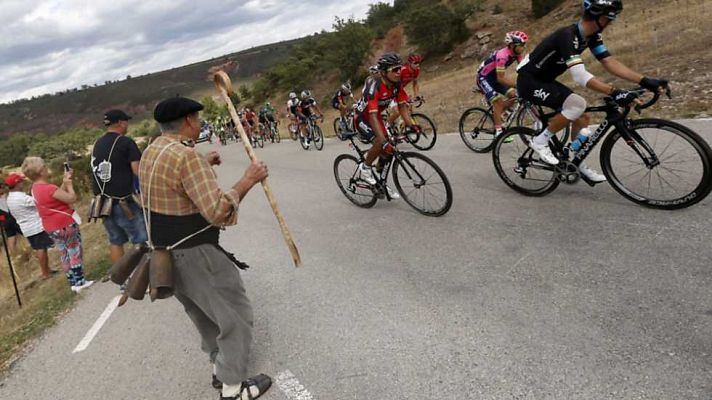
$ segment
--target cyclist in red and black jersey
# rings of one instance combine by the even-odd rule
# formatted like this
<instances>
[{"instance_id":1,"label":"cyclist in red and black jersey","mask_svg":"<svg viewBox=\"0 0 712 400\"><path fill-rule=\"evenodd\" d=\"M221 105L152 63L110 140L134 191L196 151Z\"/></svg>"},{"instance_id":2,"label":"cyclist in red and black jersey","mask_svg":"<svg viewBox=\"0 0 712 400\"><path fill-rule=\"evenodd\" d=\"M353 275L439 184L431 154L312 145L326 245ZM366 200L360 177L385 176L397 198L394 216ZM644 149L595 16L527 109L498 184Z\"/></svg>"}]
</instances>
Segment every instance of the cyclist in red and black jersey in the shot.
<instances>
[{"instance_id":1,"label":"cyclist in red and black jersey","mask_svg":"<svg viewBox=\"0 0 712 400\"><path fill-rule=\"evenodd\" d=\"M574 93L567 87L555 80L568 69L577 84L612 97L621 106L629 105L634 102L639 102L635 93L617 88L598 79L586 70L581 57L582 53L588 48L608 72L625 80L636 83L651 91L662 92L667 85L666 81L646 77L626 66L612 56L603 42L602 31L617 18L622 11L623 5L621 0L583 0L583 18L577 23L560 29L543 40L522 62L518 68L517 89L520 97L539 105L562 111L549 120L548 127L529 144L545 163L556 165L559 161L550 150L548 142L554 134L573 122L572 137L580 132L579 141L585 141L588 133L589 117L585 112L586 102L584 98ZM581 174L593 183L602 182L607 178L582 163L579 167Z\"/></svg>"},{"instance_id":2,"label":"cyclist in red and black jersey","mask_svg":"<svg viewBox=\"0 0 712 400\"><path fill-rule=\"evenodd\" d=\"M402 65L402 61L399 55L394 53L385 53L378 61L379 75L368 78L365 85L362 98L357 105L355 117L355 125L359 133L367 140L373 139L373 144L366 155L365 162L359 165L361 176L365 181L371 184L377 183L372 172L372 163L385 151L392 154L392 146L386 139L387 132L381 114L393 100L398 104L398 110L406 125L411 129L420 129L412 120L407 102L408 96L401 86L400 79L400 73Z\"/></svg>"},{"instance_id":3,"label":"cyclist in red and black jersey","mask_svg":"<svg viewBox=\"0 0 712 400\"><path fill-rule=\"evenodd\" d=\"M316 116L323 118L323 115L316 101L312 96L310 90L305 90L301 92L301 100L296 108L296 114L299 120L300 135L304 137L306 133L306 127L307 119L311 117L312 113L312 108L317 112ZM309 148L310 142L308 137L305 142L307 147Z\"/></svg>"},{"instance_id":4,"label":"cyclist in red and black jersey","mask_svg":"<svg viewBox=\"0 0 712 400\"><path fill-rule=\"evenodd\" d=\"M333 95L331 102L332 107L340 112L340 116L341 118L340 123L342 128L345 132L347 126L346 121L347 107L346 102L349 97L353 100L353 95L351 90L351 86L350 82L345 82L347 83L342 84L339 90Z\"/></svg>"},{"instance_id":5,"label":"cyclist in red and black jersey","mask_svg":"<svg viewBox=\"0 0 712 400\"><path fill-rule=\"evenodd\" d=\"M416 100L420 98L418 80L420 73L420 65L423 59L421 55L417 54L410 54L407 59L407 63L401 69L401 86L404 90L408 84L412 83L413 94ZM397 105L395 102L390 104L388 120L389 124L393 124L400 114L397 111Z\"/></svg>"}]
</instances>

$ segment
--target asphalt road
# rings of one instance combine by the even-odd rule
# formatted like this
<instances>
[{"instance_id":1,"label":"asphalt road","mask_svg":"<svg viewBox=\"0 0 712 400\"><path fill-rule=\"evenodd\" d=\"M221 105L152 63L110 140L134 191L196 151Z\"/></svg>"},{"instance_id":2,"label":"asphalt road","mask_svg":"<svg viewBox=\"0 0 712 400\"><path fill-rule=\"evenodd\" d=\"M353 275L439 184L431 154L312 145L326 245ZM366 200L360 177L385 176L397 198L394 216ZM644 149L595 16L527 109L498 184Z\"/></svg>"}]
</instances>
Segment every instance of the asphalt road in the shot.
<instances>
[{"instance_id":1,"label":"asphalt road","mask_svg":"<svg viewBox=\"0 0 712 400\"><path fill-rule=\"evenodd\" d=\"M562 186L545 198L525 198L506 187L495 174L490 156L471 153L455 135L441 136L429 155L444 169L453 184L454 206L443 218L422 217L402 202L380 202L368 211L349 204L335 184L331 166L336 154L350 151L345 143L329 140L323 152L303 151L291 140L257 151L270 167L272 186L301 252L305 267L295 270L275 220L259 187L249 194L241 208L239 225L222 233L222 244L253 267L243 275L255 309L256 321L251 371L282 377L264 400L434 399L711 399L712 389L712 198L686 210L668 212L642 208L626 200L606 185ZM72 352L117 293L116 286L105 282L86 292L79 304L29 350L2 383L0 394L2 400L49 399L213 399L219 395L211 387L207 357L200 352L197 334L176 300L131 302L115 311L83 352ZM247 161L241 146L200 145L199 149L219 149L225 162L217 171L224 188L240 177ZM711 122L693 123L712 142Z\"/></svg>"}]
</instances>

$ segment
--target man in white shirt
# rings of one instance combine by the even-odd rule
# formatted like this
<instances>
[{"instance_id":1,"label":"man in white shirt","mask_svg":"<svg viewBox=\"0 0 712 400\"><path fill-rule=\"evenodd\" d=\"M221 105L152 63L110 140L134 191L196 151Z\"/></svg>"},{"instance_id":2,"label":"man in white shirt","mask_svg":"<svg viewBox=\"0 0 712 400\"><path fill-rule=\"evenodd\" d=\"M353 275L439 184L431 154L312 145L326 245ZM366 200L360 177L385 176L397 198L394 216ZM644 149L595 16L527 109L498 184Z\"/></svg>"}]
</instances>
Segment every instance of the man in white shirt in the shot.
<instances>
[{"instance_id":1,"label":"man in white shirt","mask_svg":"<svg viewBox=\"0 0 712 400\"><path fill-rule=\"evenodd\" d=\"M53 242L43 228L41 219L37 211L35 202L33 198L25 193L25 176L19 173L12 172L5 179L5 183L9 189L9 193L7 197L7 203L9 211L16 220L23 234L28 240L38 259L43 277L48 278L58 271L49 270L48 259L47 249L53 246Z\"/></svg>"}]
</instances>

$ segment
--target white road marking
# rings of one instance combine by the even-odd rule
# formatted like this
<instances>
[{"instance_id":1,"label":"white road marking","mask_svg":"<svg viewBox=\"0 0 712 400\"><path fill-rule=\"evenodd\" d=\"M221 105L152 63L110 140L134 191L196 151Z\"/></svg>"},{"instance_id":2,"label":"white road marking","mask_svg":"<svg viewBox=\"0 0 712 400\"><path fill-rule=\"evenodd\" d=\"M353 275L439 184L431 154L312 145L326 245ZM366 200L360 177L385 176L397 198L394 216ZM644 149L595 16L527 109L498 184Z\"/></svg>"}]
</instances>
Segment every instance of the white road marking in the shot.
<instances>
[{"instance_id":1,"label":"white road marking","mask_svg":"<svg viewBox=\"0 0 712 400\"><path fill-rule=\"evenodd\" d=\"M114 312L118 305L119 300L122 296L115 296L110 302L105 309L73 351L73 353L84 351L88 346L111 315Z\"/></svg>"},{"instance_id":2,"label":"white road marking","mask_svg":"<svg viewBox=\"0 0 712 400\"><path fill-rule=\"evenodd\" d=\"M309 391L303 386L289 370L285 370L277 375L276 379L276 383L278 386L285 394L289 400L313 400L313 398Z\"/></svg>"}]
</instances>

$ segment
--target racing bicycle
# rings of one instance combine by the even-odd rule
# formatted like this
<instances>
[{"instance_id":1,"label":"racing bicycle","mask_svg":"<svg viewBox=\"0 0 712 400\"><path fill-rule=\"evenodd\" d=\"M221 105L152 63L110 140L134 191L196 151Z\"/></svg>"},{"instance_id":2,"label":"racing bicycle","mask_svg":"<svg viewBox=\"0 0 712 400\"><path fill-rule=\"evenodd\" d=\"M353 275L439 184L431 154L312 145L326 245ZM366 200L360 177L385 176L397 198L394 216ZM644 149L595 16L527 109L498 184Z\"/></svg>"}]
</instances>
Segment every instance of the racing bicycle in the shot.
<instances>
[{"instance_id":1,"label":"racing bicycle","mask_svg":"<svg viewBox=\"0 0 712 400\"><path fill-rule=\"evenodd\" d=\"M310 146L308 143L313 143L317 150L323 150L324 141L323 134L320 127L317 125L316 121L318 118L315 114L311 114L307 119L306 130L306 135L299 138L299 142L304 150L309 150ZM323 122L323 115L321 119Z\"/></svg>"},{"instance_id":2,"label":"racing bicycle","mask_svg":"<svg viewBox=\"0 0 712 400\"><path fill-rule=\"evenodd\" d=\"M589 113L605 113L605 119L578 151L574 154L567 146L568 128L563 138L552 136L549 147L560 162L557 166L545 163L529 147L529 143L539 132L527 127L514 127L507 130L495 140L492 156L496 171L502 180L514 190L528 196L543 196L553 191L560 183L575 184L580 178L593 187L593 183L580 174L579 167L599 142L603 141L600 151L600 164L609 184L621 195L632 202L652 208L669 210L689 207L704 199L712 190L712 151L708 143L692 130L675 122L654 118L634 119L628 117L633 106L620 107L611 97L604 97L603 105L586 108ZM656 92L647 103L635 107L638 112L655 104L661 96ZM548 126L546 121L557 113L545 114L537 105L543 126ZM639 96L645 94L645 88L635 88L634 92ZM505 142L509 136L515 139L510 143ZM665 93L670 97L669 86Z\"/></svg>"}]
</instances>

